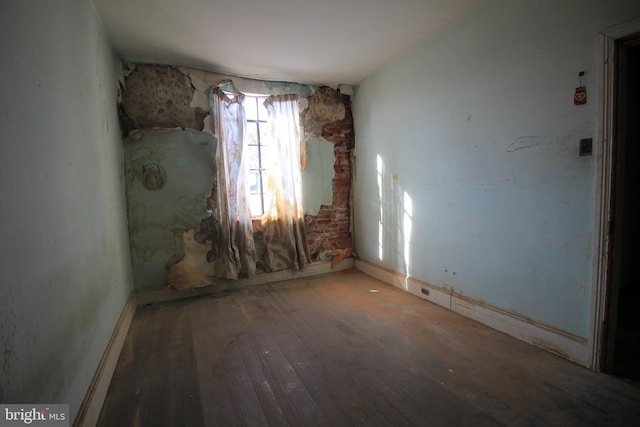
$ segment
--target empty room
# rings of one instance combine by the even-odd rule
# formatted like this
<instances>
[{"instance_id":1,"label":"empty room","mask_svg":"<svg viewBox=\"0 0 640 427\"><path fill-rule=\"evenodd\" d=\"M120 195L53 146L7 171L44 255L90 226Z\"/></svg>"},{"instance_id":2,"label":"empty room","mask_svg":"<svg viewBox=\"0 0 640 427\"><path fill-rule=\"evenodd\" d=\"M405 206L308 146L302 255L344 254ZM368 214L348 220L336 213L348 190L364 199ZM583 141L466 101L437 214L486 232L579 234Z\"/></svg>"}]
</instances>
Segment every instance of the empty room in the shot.
<instances>
[{"instance_id":1,"label":"empty room","mask_svg":"<svg viewBox=\"0 0 640 427\"><path fill-rule=\"evenodd\" d=\"M352 0L60 0L55 2L7 0L0 15L0 185L2 197L0 231L0 425L38 424L37 414L57 415L64 426L210 426L637 425L640 421L640 285L636 278L638 169L630 164L640 136L640 4L635 0L408 0L404 2Z\"/></svg>"}]
</instances>

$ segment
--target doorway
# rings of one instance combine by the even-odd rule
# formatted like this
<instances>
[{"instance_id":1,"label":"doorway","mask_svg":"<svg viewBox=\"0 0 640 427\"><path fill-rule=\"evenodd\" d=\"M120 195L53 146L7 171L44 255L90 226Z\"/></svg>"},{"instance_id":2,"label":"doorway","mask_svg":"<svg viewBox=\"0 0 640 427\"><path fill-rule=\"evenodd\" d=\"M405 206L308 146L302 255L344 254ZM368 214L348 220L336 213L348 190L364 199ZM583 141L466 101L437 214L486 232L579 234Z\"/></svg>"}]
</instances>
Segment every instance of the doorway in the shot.
<instances>
[{"instance_id":1,"label":"doorway","mask_svg":"<svg viewBox=\"0 0 640 427\"><path fill-rule=\"evenodd\" d=\"M635 199L640 192L640 170L636 160L640 154L640 34L616 40L615 47L615 72L613 130L613 182L611 203L610 250L610 266L607 281L607 301L604 358L603 368L608 373L640 383L640 289L640 205Z\"/></svg>"}]
</instances>

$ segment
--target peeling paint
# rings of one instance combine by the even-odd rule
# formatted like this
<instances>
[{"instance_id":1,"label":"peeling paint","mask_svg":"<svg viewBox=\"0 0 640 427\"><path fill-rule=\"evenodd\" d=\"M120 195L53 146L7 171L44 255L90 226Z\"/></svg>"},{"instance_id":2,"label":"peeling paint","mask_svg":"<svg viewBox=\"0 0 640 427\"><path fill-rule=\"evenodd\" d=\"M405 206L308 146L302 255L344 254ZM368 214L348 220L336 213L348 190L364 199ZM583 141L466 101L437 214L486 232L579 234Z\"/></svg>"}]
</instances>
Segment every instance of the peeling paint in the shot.
<instances>
[{"instance_id":1,"label":"peeling paint","mask_svg":"<svg viewBox=\"0 0 640 427\"><path fill-rule=\"evenodd\" d=\"M274 82L266 81L265 86L269 91L269 93L274 95L287 94L295 94L299 97L306 98L314 94L316 89L312 86L295 83L285 82Z\"/></svg>"},{"instance_id":2,"label":"peeling paint","mask_svg":"<svg viewBox=\"0 0 640 427\"><path fill-rule=\"evenodd\" d=\"M130 63L123 61L122 64L123 73L124 77L127 77L135 70L136 66L135 64Z\"/></svg>"},{"instance_id":3,"label":"peeling paint","mask_svg":"<svg viewBox=\"0 0 640 427\"><path fill-rule=\"evenodd\" d=\"M183 249L185 255L184 262L188 263L202 272L210 276L215 276L214 264L208 261L211 257L210 252L214 249L211 241L202 241L196 240L197 233L194 229L190 229L181 234Z\"/></svg>"},{"instance_id":4,"label":"peeling paint","mask_svg":"<svg viewBox=\"0 0 640 427\"><path fill-rule=\"evenodd\" d=\"M188 67L179 67L179 70L188 75L194 88L198 91L205 92L210 88L218 85L223 81L227 80L231 82L234 88L239 91L245 93L267 95L290 94L295 94L302 98L312 96L316 90L316 86L287 82L283 82L265 81L254 79L209 72Z\"/></svg>"},{"instance_id":5,"label":"peeling paint","mask_svg":"<svg viewBox=\"0 0 640 427\"><path fill-rule=\"evenodd\" d=\"M214 170L215 148L215 140L212 135L203 132L193 131L172 130L159 132L144 132L139 140L129 140L125 142L126 178L131 251L136 287L158 285L164 281L164 265L173 254L184 249L182 234L186 230L198 228L201 220L207 216L206 201L210 194ZM143 167L153 162L163 166L166 176L165 183L161 188L150 190L145 187Z\"/></svg>"},{"instance_id":6,"label":"peeling paint","mask_svg":"<svg viewBox=\"0 0 640 427\"><path fill-rule=\"evenodd\" d=\"M194 90L193 97L191 101L190 106L193 108L200 108L204 110L208 110L209 107L208 102L208 98L205 92L206 91L198 90Z\"/></svg>"}]
</instances>

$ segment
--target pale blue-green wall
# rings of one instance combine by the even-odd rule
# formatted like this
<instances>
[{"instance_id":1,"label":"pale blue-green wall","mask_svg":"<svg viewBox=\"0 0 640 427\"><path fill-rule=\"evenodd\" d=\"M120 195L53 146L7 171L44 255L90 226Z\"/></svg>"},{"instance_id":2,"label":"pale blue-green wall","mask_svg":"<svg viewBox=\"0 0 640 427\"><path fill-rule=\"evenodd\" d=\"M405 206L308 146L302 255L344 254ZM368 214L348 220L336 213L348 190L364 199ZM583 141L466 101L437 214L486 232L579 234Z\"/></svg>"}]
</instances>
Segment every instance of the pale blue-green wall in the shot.
<instances>
[{"instance_id":1,"label":"pale blue-green wall","mask_svg":"<svg viewBox=\"0 0 640 427\"><path fill-rule=\"evenodd\" d=\"M141 139L124 141L126 171L128 211L131 251L131 257L135 287L140 288L160 285L165 281L167 274L165 265L174 254L185 251L182 245L182 234L189 230L199 230L200 222L208 216L206 202L212 190L216 148L215 138L209 133L189 129L183 130L178 129L153 132L145 132ZM155 162L166 172L166 180L161 189L146 189L142 182L142 169L150 162Z\"/></svg>"},{"instance_id":2,"label":"pale blue-green wall","mask_svg":"<svg viewBox=\"0 0 640 427\"><path fill-rule=\"evenodd\" d=\"M25 1L3 1L0 16L0 74L0 192L2 199L0 206L0 401L8 403L69 403L74 417L80 405L132 288L124 193L122 148L116 108L117 83L114 73L115 62L104 29L91 0Z\"/></svg>"},{"instance_id":3,"label":"pale blue-green wall","mask_svg":"<svg viewBox=\"0 0 640 427\"><path fill-rule=\"evenodd\" d=\"M335 174L334 167L335 161L334 144L323 139L317 138L312 138L306 141L306 157L307 161L305 169L302 172L302 185L304 210L305 214L317 215L322 205L332 206L333 200L333 191L332 182Z\"/></svg>"},{"instance_id":4,"label":"pale blue-green wall","mask_svg":"<svg viewBox=\"0 0 640 427\"><path fill-rule=\"evenodd\" d=\"M589 337L594 238L596 157L578 157L578 139L593 138L597 146L597 79L598 31L640 15L640 1L559 1L490 0L387 65L361 84L355 96L354 113L356 130L355 230L358 255L366 260L581 336ZM574 106L573 95L580 71L585 71L588 105Z\"/></svg>"}]
</instances>

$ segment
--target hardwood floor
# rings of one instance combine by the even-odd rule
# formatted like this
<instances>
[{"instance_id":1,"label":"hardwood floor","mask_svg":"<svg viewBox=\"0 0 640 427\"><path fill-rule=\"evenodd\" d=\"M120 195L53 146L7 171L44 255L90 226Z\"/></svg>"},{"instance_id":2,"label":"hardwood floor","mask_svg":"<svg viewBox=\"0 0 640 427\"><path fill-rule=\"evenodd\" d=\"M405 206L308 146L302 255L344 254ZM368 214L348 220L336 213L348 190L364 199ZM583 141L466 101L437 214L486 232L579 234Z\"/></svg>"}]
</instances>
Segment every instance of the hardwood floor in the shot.
<instances>
[{"instance_id":1,"label":"hardwood floor","mask_svg":"<svg viewBox=\"0 0 640 427\"><path fill-rule=\"evenodd\" d=\"M352 270L318 277L266 285L208 296L138 307L98 422L100 426L307 426L545 425L637 425L640 420L640 388L602 374L595 373Z\"/></svg>"}]
</instances>

